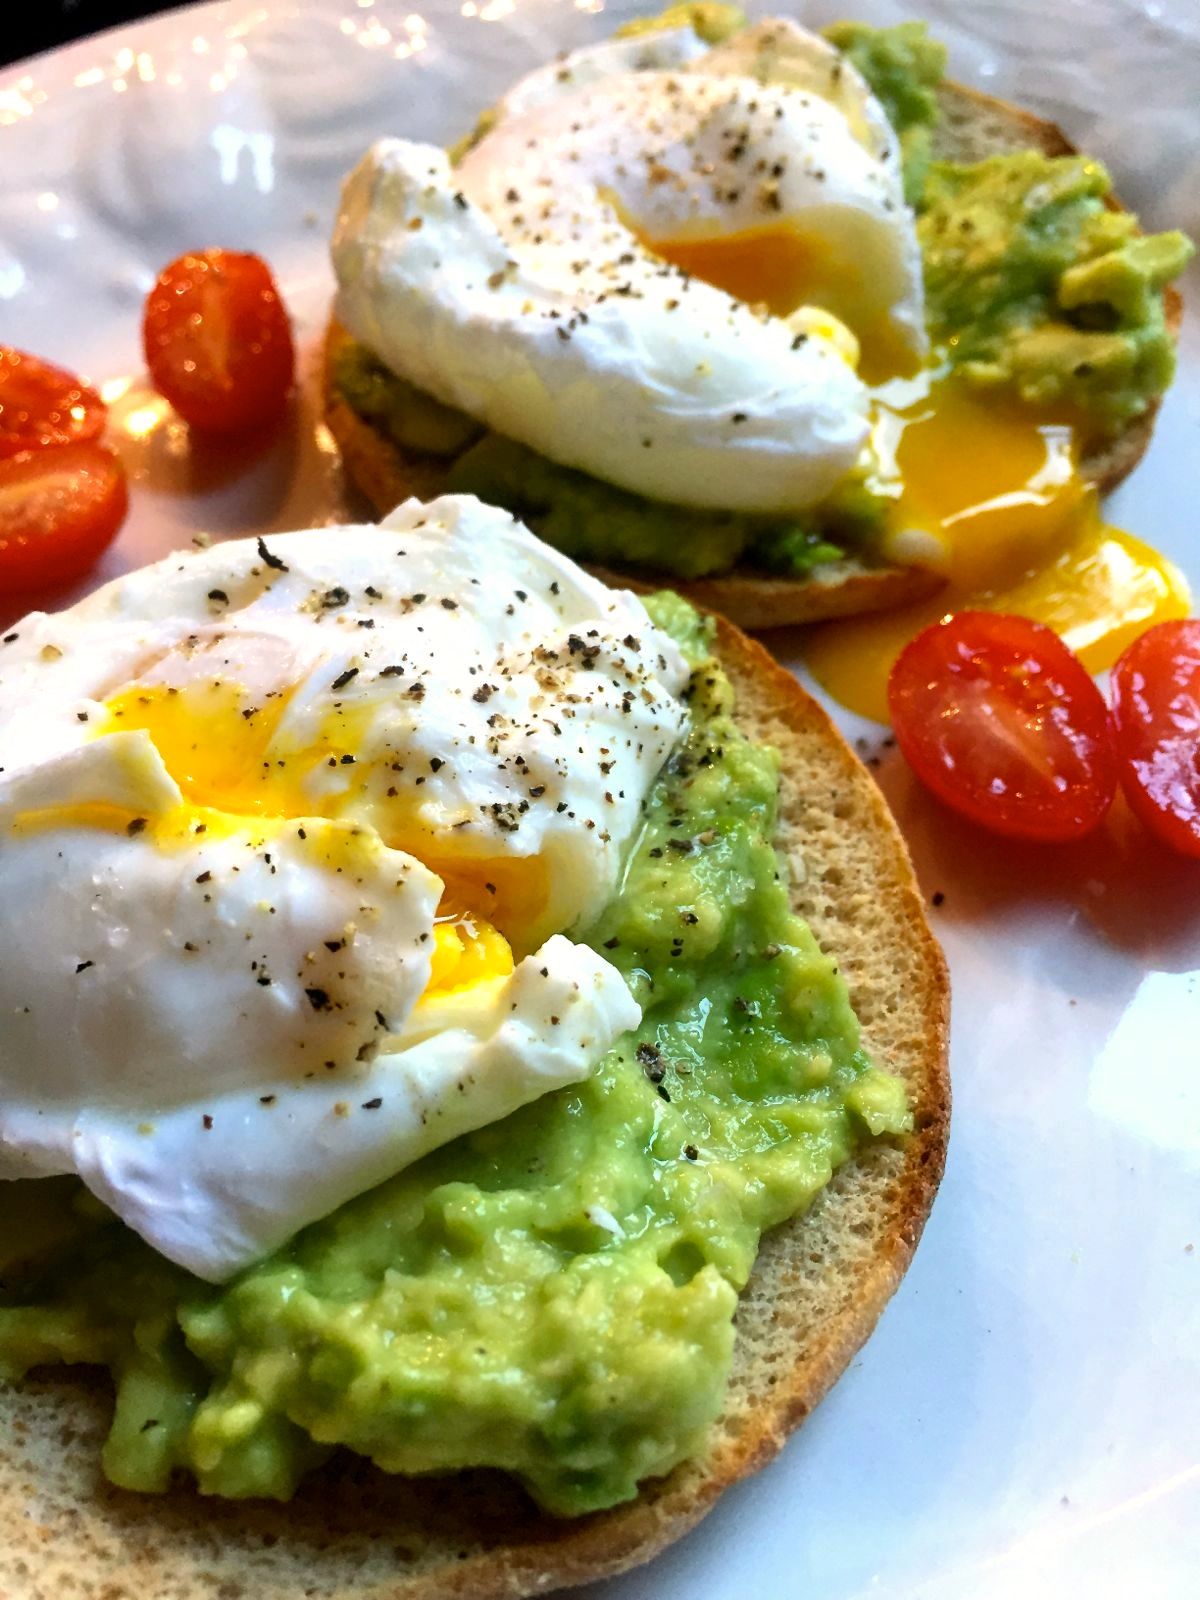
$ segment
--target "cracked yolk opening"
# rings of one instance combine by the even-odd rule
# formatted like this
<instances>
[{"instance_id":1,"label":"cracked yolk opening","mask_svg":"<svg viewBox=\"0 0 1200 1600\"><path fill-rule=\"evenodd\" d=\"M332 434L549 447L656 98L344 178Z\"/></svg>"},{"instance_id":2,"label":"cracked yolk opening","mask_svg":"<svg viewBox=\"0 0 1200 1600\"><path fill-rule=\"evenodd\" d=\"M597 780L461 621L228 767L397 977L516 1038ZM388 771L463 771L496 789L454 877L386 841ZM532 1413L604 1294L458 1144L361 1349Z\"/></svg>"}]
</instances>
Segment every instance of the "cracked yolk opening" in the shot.
<instances>
[{"instance_id":1,"label":"cracked yolk opening","mask_svg":"<svg viewBox=\"0 0 1200 1600\"><path fill-rule=\"evenodd\" d=\"M131 687L107 701L109 720L101 732L146 731L189 803L246 816L334 815L334 811L321 805L310 776L323 763L337 765L359 745L365 718L355 705L331 706L309 745L275 749L276 737L295 686L253 697L232 679L212 678L181 686L154 684Z\"/></svg>"},{"instance_id":2,"label":"cracked yolk opening","mask_svg":"<svg viewBox=\"0 0 1200 1600\"><path fill-rule=\"evenodd\" d=\"M802 233L787 225L768 225L730 234L655 239L632 225L627 215L621 218L643 247L662 260L752 306L761 307L775 317L788 318L803 307L828 312L854 332L860 346L862 376L869 382L879 382L898 373L911 374L915 359L887 322L873 309L875 298L862 267L815 233Z\"/></svg>"},{"instance_id":3,"label":"cracked yolk opening","mask_svg":"<svg viewBox=\"0 0 1200 1600\"><path fill-rule=\"evenodd\" d=\"M158 831L163 841L194 838L198 822L210 836L252 818L268 823L301 816L337 816L340 795L323 798L310 775L360 749L367 707L331 707L310 744L283 752L277 733L294 690L290 688L253 700L233 681L215 679L178 688L165 685L134 686L108 700L108 720L99 734L145 730L184 796L185 806ZM410 843L385 837L383 842L413 854L443 879L444 889L434 925L431 975L423 999L468 988L480 982L508 976L515 962L509 942L482 910L484 906L507 925L519 926L544 905L544 881L537 863L462 860L439 862ZM107 825L125 827L128 817L105 806Z\"/></svg>"},{"instance_id":4,"label":"cracked yolk opening","mask_svg":"<svg viewBox=\"0 0 1200 1600\"><path fill-rule=\"evenodd\" d=\"M640 242L662 260L744 302L764 306L770 314L784 318L804 304L829 305L818 290L830 274L828 251L818 243L787 227L761 227L737 233L705 237L656 240L640 234Z\"/></svg>"},{"instance_id":5,"label":"cracked yolk opening","mask_svg":"<svg viewBox=\"0 0 1200 1600\"><path fill-rule=\"evenodd\" d=\"M444 894L434 928L434 949L429 983L422 998L426 999L470 988L481 982L507 977L514 969L514 960L511 946L495 927L455 903L452 899Z\"/></svg>"}]
</instances>

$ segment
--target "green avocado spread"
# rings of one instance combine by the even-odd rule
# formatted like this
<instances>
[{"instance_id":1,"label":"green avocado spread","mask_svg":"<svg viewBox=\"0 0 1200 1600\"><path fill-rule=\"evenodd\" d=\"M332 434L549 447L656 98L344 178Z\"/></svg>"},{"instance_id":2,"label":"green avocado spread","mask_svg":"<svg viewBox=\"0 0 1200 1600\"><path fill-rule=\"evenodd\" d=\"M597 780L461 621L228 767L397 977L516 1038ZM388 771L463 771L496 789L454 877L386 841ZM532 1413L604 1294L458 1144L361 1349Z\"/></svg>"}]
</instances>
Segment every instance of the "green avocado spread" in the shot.
<instances>
[{"instance_id":1,"label":"green avocado spread","mask_svg":"<svg viewBox=\"0 0 1200 1600\"><path fill-rule=\"evenodd\" d=\"M974 385L1014 392L1034 406L1068 405L1089 442L1103 441L1143 413L1166 390L1174 371L1174 344L1166 324L1162 290L1185 267L1193 248L1181 232L1140 235L1135 217L1107 206L1111 182L1102 165L1082 157L1047 157L1032 148L970 164L939 160L940 89L947 53L919 21L886 28L839 22L825 33L865 77L901 142L907 198L914 208L924 268L927 322L936 360ZM869 457L827 504L789 517L764 518L672 506L632 494L550 461L509 439L482 430L394 377L367 352L350 348L338 363L333 381L349 405L406 448L455 458L450 486L511 509L548 541L579 560L647 568L689 580L743 566L798 579L849 554L871 561L884 522L885 500L875 490ZM719 43L745 24L734 6L683 4L621 31L690 25L706 43Z\"/></svg>"},{"instance_id":2,"label":"green avocado spread","mask_svg":"<svg viewBox=\"0 0 1200 1600\"><path fill-rule=\"evenodd\" d=\"M1181 232L1140 235L1133 215L1106 206L1112 183L1102 165L1081 156L1049 158L1028 149L966 166L937 161L930 166L916 225L924 264L927 321L932 341L967 380L979 386L1015 388L1022 399L1036 405L1070 404L1093 436L1105 437L1137 417L1170 384L1175 364L1174 342L1167 328L1162 290L1187 264L1193 248Z\"/></svg>"},{"instance_id":3,"label":"green avocado spread","mask_svg":"<svg viewBox=\"0 0 1200 1600\"><path fill-rule=\"evenodd\" d=\"M709 627L677 596L649 601L654 618L679 641L692 665L690 733L653 786L619 892L585 938L623 971L645 1012L641 1027L607 1054L592 1077L448 1146L299 1234L288 1246L220 1288L204 1284L158 1256L70 1180L0 1183L0 1373L13 1380L43 1362L99 1363L112 1370L118 1401L102 1464L117 1485L161 1492L177 1471L192 1475L204 1493L286 1498L302 1473L340 1445L404 1474L493 1465L517 1475L544 1508L569 1516L620 1502L699 1447L722 1402L734 1338L733 1315L764 1230L805 1209L862 1140L905 1133L912 1125L902 1085L866 1058L842 976L790 908L784 869L774 847L778 757L738 731L729 681L709 651Z\"/></svg>"},{"instance_id":4,"label":"green avocado spread","mask_svg":"<svg viewBox=\"0 0 1200 1600\"><path fill-rule=\"evenodd\" d=\"M824 36L845 55L864 78L881 105L894 132L900 139L908 203L918 206L933 147L933 133L939 119L938 88L944 75L947 53L941 42L931 39L923 22L910 21L884 28L849 22L836 23L824 30Z\"/></svg>"}]
</instances>

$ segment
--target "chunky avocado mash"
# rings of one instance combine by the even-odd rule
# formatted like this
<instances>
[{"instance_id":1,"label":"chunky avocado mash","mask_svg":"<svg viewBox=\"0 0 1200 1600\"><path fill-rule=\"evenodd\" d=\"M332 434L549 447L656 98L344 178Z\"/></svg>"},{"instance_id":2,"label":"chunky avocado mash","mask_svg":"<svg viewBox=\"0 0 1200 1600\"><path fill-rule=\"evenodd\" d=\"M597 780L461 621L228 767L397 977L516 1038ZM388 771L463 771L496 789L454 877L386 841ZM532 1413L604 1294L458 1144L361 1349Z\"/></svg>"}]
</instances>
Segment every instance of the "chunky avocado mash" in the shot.
<instances>
[{"instance_id":1,"label":"chunky avocado mash","mask_svg":"<svg viewBox=\"0 0 1200 1600\"><path fill-rule=\"evenodd\" d=\"M1181 233L1140 236L1134 218L1105 206L1111 183L1102 166L1083 157L1050 158L1033 149L969 164L935 161L945 49L917 21L886 28L839 22L825 32L867 79L902 142L906 192L915 209L925 273L927 320L936 357L973 384L1014 391L1031 404L1069 407L1089 442L1100 442L1140 415L1167 388L1174 370L1174 344L1166 325L1162 290L1184 267L1193 249ZM850 553L870 559L884 520L884 501L872 491L870 464L829 503L792 519L763 519L663 505L550 462L512 441L488 432L455 464L451 485L514 511L550 542L580 560L638 566L691 579L742 566L799 578ZM366 355L344 357L334 381L350 406L406 447L453 456L473 431L469 421L400 382ZM704 41L716 44L745 24L732 5L681 4L620 30L626 33L690 24ZM431 407L432 424L422 417L421 402Z\"/></svg>"},{"instance_id":2,"label":"chunky avocado mash","mask_svg":"<svg viewBox=\"0 0 1200 1600\"><path fill-rule=\"evenodd\" d=\"M1103 437L1140 415L1173 378L1175 346L1168 330L1161 291L1186 265L1193 248L1180 232L1140 236L1134 217L1105 206L1112 184L1102 165L1083 157L1046 158L1031 149L966 166L935 162L929 170L917 223L926 279L926 313L932 341L947 352L953 366L972 384L1015 388L1023 400L1039 405L1069 404L1089 433Z\"/></svg>"},{"instance_id":3,"label":"chunky avocado mash","mask_svg":"<svg viewBox=\"0 0 1200 1600\"><path fill-rule=\"evenodd\" d=\"M939 117L937 91L945 69L945 51L918 22L880 30L844 22L826 30L826 36L849 56L869 83L902 140L907 194L917 213L917 230L924 268L927 325L935 350L971 384L1016 390L1024 401L1040 406L1068 406L1091 438L1105 438L1131 421L1168 387L1174 372L1174 343L1167 328L1162 289L1181 272L1194 251L1182 232L1142 236L1132 215L1107 206L1112 181L1102 165L1083 156L1048 157L1033 148L972 163L933 161Z\"/></svg>"},{"instance_id":4,"label":"chunky avocado mash","mask_svg":"<svg viewBox=\"0 0 1200 1600\"><path fill-rule=\"evenodd\" d=\"M805 1208L862 1139L910 1128L902 1085L866 1060L842 977L791 910L773 837L778 761L736 728L728 679L708 653L708 626L678 597L659 595L650 606L693 661L691 734L654 786L620 892L585 937L624 971L645 1011L642 1027L605 1058L593 1078L449 1146L301 1233L289 1246L221 1289L205 1285L156 1255L77 1186L62 1180L0 1184L0 1372L15 1378L39 1362L100 1362L113 1370L118 1402L103 1467L120 1486L158 1492L180 1468L215 1495L287 1497L304 1471L341 1443L394 1471L421 1472L490 1464L516 1473L548 1510L571 1515L617 1502L697 1448L721 1404L733 1343L732 1317L763 1231Z\"/></svg>"},{"instance_id":5,"label":"chunky avocado mash","mask_svg":"<svg viewBox=\"0 0 1200 1600\"><path fill-rule=\"evenodd\" d=\"M449 492L468 493L511 511L549 543L580 562L629 564L693 579L726 570L743 559L760 570L796 577L843 558L850 540L865 544L880 521L883 506L860 475L840 486L836 502L802 518L780 519L717 511L707 512L653 501L558 464L511 439L476 427L462 413L444 406L392 374L364 348L349 342L337 353L333 383L348 405L407 450L447 458Z\"/></svg>"},{"instance_id":6,"label":"chunky avocado mash","mask_svg":"<svg viewBox=\"0 0 1200 1600\"><path fill-rule=\"evenodd\" d=\"M865 79L886 113L891 126L900 139L905 176L905 192L910 204L919 205L932 150L933 132L939 117L937 91L945 72L947 53L943 44L930 38L923 22L907 22L881 29L858 23L841 22L824 29L824 36L848 57Z\"/></svg>"},{"instance_id":7,"label":"chunky avocado mash","mask_svg":"<svg viewBox=\"0 0 1200 1600\"><path fill-rule=\"evenodd\" d=\"M774 519L672 506L621 490L573 469L561 467L524 446L490 432L452 464L448 487L513 511L545 540L581 562L615 562L669 570L686 580L728 569L744 557L757 568L797 576L845 555L844 547L831 542L821 530L822 518Z\"/></svg>"},{"instance_id":8,"label":"chunky avocado mash","mask_svg":"<svg viewBox=\"0 0 1200 1600\"><path fill-rule=\"evenodd\" d=\"M845 556L844 544L835 544L825 531L835 520L831 512L798 519L757 518L732 512L704 512L647 499L558 464L509 438L476 427L462 413L446 407L394 376L364 348L350 342L337 353L333 378L339 393L359 415L374 423L405 449L449 458L448 491L470 494L511 511L549 543L579 561L599 563L610 561L669 571L687 580L726 570L744 557L762 570L796 576ZM876 500L860 489L854 502L849 488L839 498L838 526L842 539L879 514Z\"/></svg>"}]
</instances>

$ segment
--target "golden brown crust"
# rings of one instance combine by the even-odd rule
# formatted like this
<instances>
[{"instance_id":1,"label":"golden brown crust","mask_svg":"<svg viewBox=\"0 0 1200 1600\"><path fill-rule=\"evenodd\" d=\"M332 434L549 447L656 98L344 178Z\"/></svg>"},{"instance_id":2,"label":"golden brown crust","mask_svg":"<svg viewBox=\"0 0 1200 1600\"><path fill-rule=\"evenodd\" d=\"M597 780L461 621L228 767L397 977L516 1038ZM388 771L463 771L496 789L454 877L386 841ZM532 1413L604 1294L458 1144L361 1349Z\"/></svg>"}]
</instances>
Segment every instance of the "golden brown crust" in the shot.
<instances>
[{"instance_id":1,"label":"golden brown crust","mask_svg":"<svg viewBox=\"0 0 1200 1600\"><path fill-rule=\"evenodd\" d=\"M688 583L667 575L639 569L594 569L603 577L644 593L670 586L700 606L720 612L744 628L764 629L888 609L924 598L942 586L938 576L918 568L868 564L851 557L802 580L781 578L746 569ZM325 398L327 423L342 451L349 479L361 489L377 514L383 515L410 494L426 499L444 490L448 460L405 452L341 402L330 381L330 359L348 335L331 322L326 341ZM996 153L1033 146L1049 157L1074 153L1076 149L1058 126L1018 107L951 82L942 86L936 155L969 162ZM1137 465L1150 442L1159 404L1157 400L1116 438L1092 450L1082 462L1085 475L1103 494L1114 490ZM1178 292L1171 286L1164 293L1169 329L1177 338L1183 307Z\"/></svg>"},{"instance_id":2,"label":"golden brown crust","mask_svg":"<svg viewBox=\"0 0 1200 1600\"><path fill-rule=\"evenodd\" d=\"M943 586L940 577L921 568L890 566L871 567L851 558L830 564L804 581L739 571L684 583L665 574L650 578L632 571L592 566L589 570L611 585L623 586L643 594L670 587L699 607L722 614L740 627L760 630L887 610L925 598Z\"/></svg>"},{"instance_id":3,"label":"golden brown crust","mask_svg":"<svg viewBox=\"0 0 1200 1600\"><path fill-rule=\"evenodd\" d=\"M719 651L737 690L739 720L751 736L775 743L782 755L780 848L792 866L794 903L845 972L869 1049L906 1082L917 1123L908 1141L874 1143L838 1172L810 1213L768 1234L739 1308L734 1364L727 1402L704 1453L615 1510L565 1524L538 1514L510 1481L486 1472L426 1481L390 1478L346 1457L313 1478L290 1505L204 1501L185 1488L159 1499L123 1494L100 1481L97 1461L108 1405L106 1387L57 1376L0 1393L0 1595L17 1600L130 1600L153 1593L155 1600L294 1600L299 1594L333 1600L507 1600L614 1573L654 1555L698 1521L727 1486L762 1466L814 1407L862 1344L904 1272L932 1204L943 1165L949 1114L947 1069L948 988L944 963L927 923L904 843L876 785L813 699L758 644L719 621Z\"/></svg>"}]
</instances>

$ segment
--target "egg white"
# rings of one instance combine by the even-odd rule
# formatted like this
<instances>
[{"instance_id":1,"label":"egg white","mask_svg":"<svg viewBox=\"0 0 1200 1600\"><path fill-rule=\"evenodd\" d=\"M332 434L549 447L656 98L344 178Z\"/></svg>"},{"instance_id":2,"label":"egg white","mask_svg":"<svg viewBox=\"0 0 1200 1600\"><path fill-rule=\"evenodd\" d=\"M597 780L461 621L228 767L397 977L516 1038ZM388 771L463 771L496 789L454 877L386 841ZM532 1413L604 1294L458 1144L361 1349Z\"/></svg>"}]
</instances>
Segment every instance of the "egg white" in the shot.
<instances>
[{"instance_id":1,"label":"egg white","mask_svg":"<svg viewBox=\"0 0 1200 1600\"><path fill-rule=\"evenodd\" d=\"M683 660L632 595L609 592L506 516L466 496L427 505L409 502L378 528L327 529L216 546L123 577L67 612L18 623L0 653L0 1178L73 1172L164 1255L217 1282L440 1143L583 1075L641 1012L611 964L562 934L610 898L647 789L685 726ZM429 987L436 918L448 874L486 919L499 883L494 917L514 947L515 966L448 988ZM133 720L205 705L207 696L260 740L228 810L196 795L197 771L223 757L210 730L195 741L197 767ZM523 889L506 902L506 870Z\"/></svg>"}]
</instances>

